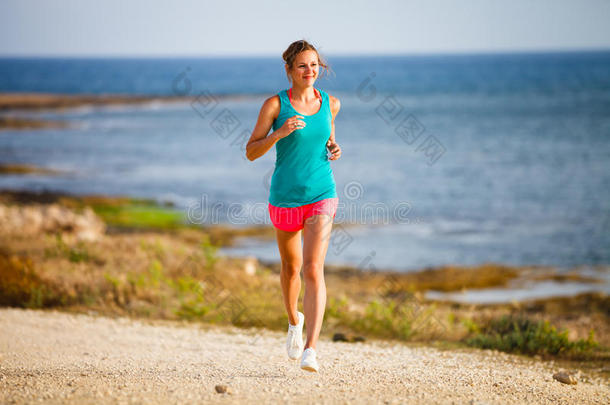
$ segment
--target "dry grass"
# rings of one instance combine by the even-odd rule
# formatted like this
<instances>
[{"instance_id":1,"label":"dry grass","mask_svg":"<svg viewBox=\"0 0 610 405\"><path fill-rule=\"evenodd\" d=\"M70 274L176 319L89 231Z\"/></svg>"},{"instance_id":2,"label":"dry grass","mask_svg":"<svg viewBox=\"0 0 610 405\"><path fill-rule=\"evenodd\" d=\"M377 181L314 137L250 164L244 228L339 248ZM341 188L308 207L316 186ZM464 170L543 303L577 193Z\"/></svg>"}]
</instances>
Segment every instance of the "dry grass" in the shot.
<instances>
[{"instance_id":1,"label":"dry grass","mask_svg":"<svg viewBox=\"0 0 610 405\"><path fill-rule=\"evenodd\" d=\"M279 330L285 329L287 320L280 288L278 263L259 263L253 276L246 273L244 260L216 255L220 242L233 239L238 232L227 228L199 229L187 226L169 230L162 227L158 229L130 228L128 232L119 227L96 242L78 242L67 236L44 234L34 236L0 235L0 295L3 305L34 307L59 307L69 311L94 311L106 315L123 315L153 319L183 319L202 322L264 327ZM365 338L398 339L429 344L461 344L504 315L518 314L532 320L547 320L560 329L569 327L568 336L570 340L587 339L592 329L603 350L595 356L609 356L603 347L610 346L610 300L606 295L587 294L571 298L540 300L521 304L475 305L423 300L423 292L429 289L443 291L504 285L528 269L514 268L491 263L474 267L445 266L413 273L374 272L370 273L347 267L326 266L327 306L322 334L331 337L336 333ZM86 205L120 208L134 203L134 199L93 196L81 198L51 194L31 196L20 193L0 193L0 200L18 204L20 200L61 202L76 209ZM271 228L243 231L259 235L273 235Z\"/></svg>"}]
</instances>

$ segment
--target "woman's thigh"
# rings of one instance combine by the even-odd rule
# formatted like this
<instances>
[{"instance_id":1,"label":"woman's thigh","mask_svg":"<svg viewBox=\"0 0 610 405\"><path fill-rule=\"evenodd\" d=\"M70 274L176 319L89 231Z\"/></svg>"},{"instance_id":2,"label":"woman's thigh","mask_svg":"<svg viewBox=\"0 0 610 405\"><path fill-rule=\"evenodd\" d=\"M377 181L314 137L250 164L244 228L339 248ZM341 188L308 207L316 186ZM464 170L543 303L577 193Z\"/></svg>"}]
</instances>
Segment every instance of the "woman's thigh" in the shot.
<instances>
[{"instance_id":1,"label":"woman's thigh","mask_svg":"<svg viewBox=\"0 0 610 405\"><path fill-rule=\"evenodd\" d=\"M301 242L301 230L290 232L275 228L276 233L276 237L281 258L283 264L288 265L296 269L300 269L303 263L303 258Z\"/></svg>"},{"instance_id":2,"label":"woman's thigh","mask_svg":"<svg viewBox=\"0 0 610 405\"><path fill-rule=\"evenodd\" d=\"M309 216L305 221L303 232L303 254L304 270L313 267L322 268L327 252L334 218L326 214Z\"/></svg>"}]
</instances>

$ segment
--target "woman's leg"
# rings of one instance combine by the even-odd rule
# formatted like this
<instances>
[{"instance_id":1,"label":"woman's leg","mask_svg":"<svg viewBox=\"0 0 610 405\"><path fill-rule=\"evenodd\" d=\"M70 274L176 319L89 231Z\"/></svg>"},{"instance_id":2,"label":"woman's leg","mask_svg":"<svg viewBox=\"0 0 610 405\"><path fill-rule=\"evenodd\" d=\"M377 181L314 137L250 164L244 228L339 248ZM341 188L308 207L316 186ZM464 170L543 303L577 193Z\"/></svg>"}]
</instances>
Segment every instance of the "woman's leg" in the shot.
<instances>
[{"instance_id":1,"label":"woman's leg","mask_svg":"<svg viewBox=\"0 0 610 405\"><path fill-rule=\"evenodd\" d=\"M301 284L300 272L303 261L301 246L301 231L288 232L275 228L277 240L281 258L281 269L280 278L285 306L287 311L290 324L295 325L298 323L297 311L299 294L300 294Z\"/></svg>"},{"instance_id":2,"label":"woman's leg","mask_svg":"<svg viewBox=\"0 0 610 405\"><path fill-rule=\"evenodd\" d=\"M304 301L304 313L306 321L307 340L305 344L304 349L311 347L315 350L322 324L326 302L326 289L324 277L324 263L328 247L333 220L329 215L321 214L309 217L305 222L303 231L304 235L303 255L304 265L305 292Z\"/></svg>"}]
</instances>

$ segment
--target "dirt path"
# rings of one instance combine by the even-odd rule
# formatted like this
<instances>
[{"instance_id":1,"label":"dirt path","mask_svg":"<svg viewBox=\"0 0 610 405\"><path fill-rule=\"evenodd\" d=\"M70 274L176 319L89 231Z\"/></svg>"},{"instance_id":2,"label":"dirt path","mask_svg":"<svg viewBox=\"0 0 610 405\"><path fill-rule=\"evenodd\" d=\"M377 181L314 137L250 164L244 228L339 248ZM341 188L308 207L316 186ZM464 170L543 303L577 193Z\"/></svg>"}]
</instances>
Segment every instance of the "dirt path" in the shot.
<instances>
[{"instance_id":1,"label":"dirt path","mask_svg":"<svg viewBox=\"0 0 610 405\"><path fill-rule=\"evenodd\" d=\"M547 363L535 362L502 353L471 350L443 352L432 348L417 348L374 341L363 343L335 343L323 339L318 345L320 370L317 374L304 371L286 357L283 333L261 331L251 333L234 328L220 328L173 322L151 322L44 311L0 308L0 404L37 402L86 404L109 403L266 403L441 403L445 404L544 403L553 404L610 403L610 385L608 381L582 376L577 385L566 385L552 379L553 370ZM232 393L216 393L216 384L225 384Z\"/></svg>"}]
</instances>

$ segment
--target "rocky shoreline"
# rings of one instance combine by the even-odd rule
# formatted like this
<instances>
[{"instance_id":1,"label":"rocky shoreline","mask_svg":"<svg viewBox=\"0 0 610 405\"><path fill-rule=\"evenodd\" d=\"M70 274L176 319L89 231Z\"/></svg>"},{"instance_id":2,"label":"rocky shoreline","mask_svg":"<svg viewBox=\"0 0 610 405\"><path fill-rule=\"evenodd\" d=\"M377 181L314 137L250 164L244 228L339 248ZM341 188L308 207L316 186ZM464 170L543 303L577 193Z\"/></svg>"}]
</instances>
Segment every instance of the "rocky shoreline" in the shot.
<instances>
[{"instance_id":1,"label":"rocky shoreline","mask_svg":"<svg viewBox=\"0 0 610 405\"><path fill-rule=\"evenodd\" d=\"M34 111L46 109L58 110L86 106L98 106L124 104L138 104L154 102L174 102L187 101L192 99L182 96L151 96L147 95L141 96L133 95L111 94L68 94L46 93L0 93L0 112L11 111Z\"/></svg>"},{"instance_id":2,"label":"rocky shoreline","mask_svg":"<svg viewBox=\"0 0 610 405\"><path fill-rule=\"evenodd\" d=\"M58 128L71 128L71 123L67 120L53 120L43 119L23 113L33 113L45 110L60 111L72 108L87 106L134 105L160 102L167 103L188 101L192 99L182 96L139 96L116 94L66 94L44 93L0 93L0 130L28 130Z\"/></svg>"}]
</instances>

